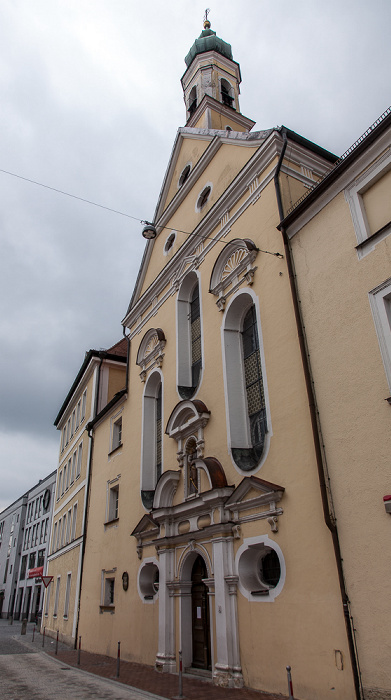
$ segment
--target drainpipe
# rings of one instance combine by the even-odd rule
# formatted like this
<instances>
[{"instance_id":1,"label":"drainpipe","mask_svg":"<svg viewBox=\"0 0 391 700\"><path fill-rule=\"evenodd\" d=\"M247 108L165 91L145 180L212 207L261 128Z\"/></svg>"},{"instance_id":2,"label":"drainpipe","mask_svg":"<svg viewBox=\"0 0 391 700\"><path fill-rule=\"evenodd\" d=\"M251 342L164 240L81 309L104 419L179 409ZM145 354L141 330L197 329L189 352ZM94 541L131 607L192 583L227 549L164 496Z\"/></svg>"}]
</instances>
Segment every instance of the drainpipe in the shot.
<instances>
[{"instance_id":1,"label":"drainpipe","mask_svg":"<svg viewBox=\"0 0 391 700\"><path fill-rule=\"evenodd\" d=\"M324 518L326 524L331 533L336 561L343 608L356 695L357 700L361 700L363 695L357 650L355 644L353 622L350 614L348 597L345 584L340 546L337 528L334 516L331 512L322 453L322 445L317 413L314 388L304 334L304 328L301 315L291 250L288 237L285 228L281 226L280 228L283 238L293 304L308 398L319 481ZM280 221L283 221L284 217L279 175L287 145L287 133L283 127L282 131L283 145L274 176L274 181Z\"/></svg>"},{"instance_id":2,"label":"drainpipe","mask_svg":"<svg viewBox=\"0 0 391 700\"><path fill-rule=\"evenodd\" d=\"M82 584L84 568L84 561L87 535L88 517L90 494L91 478L93 463L93 454L94 438L91 432L90 424L87 424L86 429L90 442L88 477L86 487L85 518L83 538L82 546L81 565L80 580L78 601L77 620L75 634L74 648L77 649L77 644L79 627L80 609L80 604L82 589ZM98 377L95 398L95 402L93 416L94 419L98 412L98 406L100 386L101 370L102 363L106 353L102 352L100 355L100 361L98 369Z\"/></svg>"},{"instance_id":3,"label":"drainpipe","mask_svg":"<svg viewBox=\"0 0 391 700\"><path fill-rule=\"evenodd\" d=\"M125 326L123 326L123 335L127 342L127 360L126 373L126 377L125 384L126 392L128 392L129 375L130 355L130 339L129 335L126 335L125 328Z\"/></svg>"}]
</instances>

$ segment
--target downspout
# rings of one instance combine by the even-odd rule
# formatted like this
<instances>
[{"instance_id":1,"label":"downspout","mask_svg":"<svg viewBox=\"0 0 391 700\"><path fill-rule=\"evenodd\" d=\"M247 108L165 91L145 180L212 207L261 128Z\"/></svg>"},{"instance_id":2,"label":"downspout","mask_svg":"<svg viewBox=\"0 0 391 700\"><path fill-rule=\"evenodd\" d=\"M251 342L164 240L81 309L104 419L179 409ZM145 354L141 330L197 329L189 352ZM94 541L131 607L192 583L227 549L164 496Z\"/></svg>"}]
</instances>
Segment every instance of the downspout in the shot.
<instances>
[{"instance_id":1,"label":"downspout","mask_svg":"<svg viewBox=\"0 0 391 700\"><path fill-rule=\"evenodd\" d=\"M306 345L303 326L298 297L298 292L293 267L292 255L288 237L285 228L281 226L281 231L283 238L293 304L301 354L307 392L315 451L318 474L324 518L326 524L331 533L336 561L343 608L356 695L357 700L361 700L363 696L357 651L354 638L353 622L350 614L348 597L345 584L340 546L337 528L334 516L330 513L330 506L326 483L324 466L322 454L322 446L315 399L315 395L310 366ZM284 214L279 177L282 164L287 145L287 133L283 127L282 131L283 145L274 176L274 181L280 221L284 220Z\"/></svg>"},{"instance_id":2,"label":"downspout","mask_svg":"<svg viewBox=\"0 0 391 700\"><path fill-rule=\"evenodd\" d=\"M86 487L85 520L82 546L81 565L80 580L78 602L77 618L74 648L77 649L78 636L80 612L80 605L82 589L82 585L84 566L84 561L86 545L89 507L91 478L93 463L93 456L94 438L91 432L90 424L87 424L86 429L90 443L90 453L88 469L88 477ZM93 418L95 418L98 412L98 404L100 387L101 369L105 353L100 353L100 361L98 369L98 377L95 396Z\"/></svg>"},{"instance_id":3,"label":"downspout","mask_svg":"<svg viewBox=\"0 0 391 700\"><path fill-rule=\"evenodd\" d=\"M129 335L126 335L125 330L125 326L123 326L123 335L127 342L127 359L126 372L125 387L127 393L128 391L129 374L130 356L130 339Z\"/></svg>"}]
</instances>

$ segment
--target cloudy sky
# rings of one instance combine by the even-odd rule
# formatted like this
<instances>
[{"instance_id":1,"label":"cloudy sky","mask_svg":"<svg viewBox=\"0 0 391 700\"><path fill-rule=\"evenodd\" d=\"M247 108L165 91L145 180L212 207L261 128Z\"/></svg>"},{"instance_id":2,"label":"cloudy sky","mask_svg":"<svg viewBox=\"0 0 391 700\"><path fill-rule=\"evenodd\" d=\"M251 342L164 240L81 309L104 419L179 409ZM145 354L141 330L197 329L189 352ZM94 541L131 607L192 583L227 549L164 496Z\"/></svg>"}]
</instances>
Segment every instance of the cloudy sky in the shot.
<instances>
[{"instance_id":1,"label":"cloudy sky","mask_svg":"<svg viewBox=\"0 0 391 700\"><path fill-rule=\"evenodd\" d=\"M130 217L151 220L177 128L184 125L185 115L180 79L185 69L184 57L202 29L205 0L152 0L142 3L131 0L2 0L0 6L0 241L0 511L57 466L59 437L52 423L88 349L109 347L122 337L121 321L128 305L143 250L140 224ZM247 0L242 6L235 0L213 0L210 17L214 31L231 44L242 71L241 112L257 122L255 130L283 124L340 156L391 104L389 68L391 64L391 0ZM26 178L129 215L117 214L30 183Z\"/></svg>"}]
</instances>

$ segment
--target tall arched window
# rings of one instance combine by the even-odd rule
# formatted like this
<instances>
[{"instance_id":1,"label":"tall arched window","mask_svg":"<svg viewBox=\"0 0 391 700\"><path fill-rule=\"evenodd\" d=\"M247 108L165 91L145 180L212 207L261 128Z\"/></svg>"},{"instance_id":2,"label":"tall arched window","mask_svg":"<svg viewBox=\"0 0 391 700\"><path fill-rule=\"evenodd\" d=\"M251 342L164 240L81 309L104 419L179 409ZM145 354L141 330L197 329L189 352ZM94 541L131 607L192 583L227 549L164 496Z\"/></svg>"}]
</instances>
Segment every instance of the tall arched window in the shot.
<instances>
[{"instance_id":1,"label":"tall arched window","mask_svg":"<svg viewBox=\"0 0 391 700\"><path fill-rule=\"evenodd\" d=\"M265 453L268 431L267 408L265 394L265 385L262 367L260 339L256 311L253 298L249 292L243 292L235 298L227 310L224 325L224 351L225 357L227 402L231 452L236 464L244 473L256 469Z\"/></svg>"},{"instance_id":2,"label":"tall arched window","mask_svg":"<svg viewBox=\"0 0 391 700\"><path fill-rule=\"evenodd\" d=\"M177 316L178 368L178 391L181 398L188 399L193 397L199 385L202 367L202 346L199 283L195 272L191 272L184 280L178 293Z\"/></svg>"},{"instance_id":3,"label":"tall arched window","mask_svg":"<svg viewBox=\"0 0 391 700\"><path fill-rule=\"evenodd\" d=\"M227 80L223 79L222 78L220 82L221 92L221 97L222 103L226 105L231 107L233 106L234 98L232 95L232 88L230 84Z\"/></svg>"},{"instance_id":4,"label":"tall arched window","mask_svg":"<svg viewBox=\"0 0 391 700\"><path fill-rule=\"evenodd\" d=\"M162 473L162 386L161 375L159 371L155 371L149 377L146 383L143 399L142 451L141 460L141 495L143 506L149 510L152 508L155 486Z\"/></svg>"}]
</instances>

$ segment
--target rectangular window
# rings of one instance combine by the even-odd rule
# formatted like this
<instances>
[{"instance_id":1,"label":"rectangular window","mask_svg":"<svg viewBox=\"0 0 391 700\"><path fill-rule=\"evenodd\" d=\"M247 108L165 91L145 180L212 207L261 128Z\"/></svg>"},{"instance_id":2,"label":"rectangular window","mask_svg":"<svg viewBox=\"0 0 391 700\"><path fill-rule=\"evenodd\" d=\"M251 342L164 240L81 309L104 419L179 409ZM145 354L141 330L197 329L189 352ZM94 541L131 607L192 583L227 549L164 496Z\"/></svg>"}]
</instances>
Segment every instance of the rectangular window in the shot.
<instances>
[{"instance_id":1,"label":"rectangular window","mask_svg":"<svg viewBox=\"0 0 391 700\"><path fill-rule=\"evenodd\" d=\"M38 551L37 563L37 567L43 567L44 565L45 555L45 551L46 550L42 549Z\"/></svg>"},{"instance_id":2,"label":"rectangular window","mask_svg":"<svg viewBox=\"0 0 391 700\"><path fill-rule=\"evenodd\" d=\"M24 555L22 558L21 562L20 575L20 580L24 580L26 575L27 563L27 555Z\"/></svg>"},{"instance_id":3,"label":"rectangular window","mask_svg":"<svg viewBox=\"0 0 391 700\"><path fill-rule=\"evenodd\" d=\"M68 419L67 426L66 443L67 444L69 443L70 435L70 431L71 419Z\"/></svg>"},{"instance_id":4,"label":"rectangular window","mask_svg":"<svg viewBox=\"0 0 391 700\"><path fill-rule=\"evenodd\" d=\"M86 389L83 393L82 397L81 410L81 423L84 419L86 414L86 403L87 395L87 391Z\"/></svg>"},{"instance_id":5,"label":"rectangular window","mask_svg":"<svg viewBox=\"0 0 391 700\"><path fill-rule=\"evenodd\" d=\"M53 531L53 535L51 552L53 553L56 549L56 545L57 529L57 522L55 522Z\"/></svg>"},{"instance_id":6,"label":"rectangular window","mask_svg":"<svg viewBox=\"0 0 391 700\"><path fill-rule=\"evenodd\" d=\"M68 512L67 522L66 537L65 543L67 544L70 542L71 522L72 509L69 509Z\"/></svg>"},{"instance_id":7,"label":"rectangular window","mask_svg":"<svg viewBox=\"0 0 391 700\"><path fill-rule=\"evenodd\" d=\"M57 617L58 607L59 600L60 584L61 577L59 576L57 577L56 586L55 598L53 615L55 617Z\"/></svg>"},{"instance_id":8,"label":"rectangular window","mask_svg":"<svg viewBox=\"0 0 391 700\"><path fill-rule=\"evenodd\" d=\"M78 449L77 461L76 472L76 478L80 477L81 472L82 452L82 443L80 443Z\"/></svg>"},{"instance_id":9,"label":"rectangular window","mask_svg":"<svg viewBox=\"0 0 391 700\"><path fill-rule=\"evenodd\" d=\"M43 541L45 544L47 540L48 530L48 526L49 518L46 518L45 523L44 532L44 536Z\"/></svg>"},{"instance_id":10,"label":"rectangular window","mask_svg":"<svg viewBox=\"0 0 391 700\"><path fill-rule=\"evenodd\" d=\"M42 519L40 526L40 531L39 544L42 544L43 540L44 528L45 521L43 520Z\"/></svg>"},{"instance_id":11,"label":"rectangular window","mask_svg":"<svg viewBox=\"0 0 391 700\"><path fill-rule=\"evenodd\" d=\"M9 558L7 558L6 563L5 570L4 574L3 583L6 583L7 576L9 563Z\"/></svg>"},{"instance_id":12,"label":"rectangular window","mask_svg":"<svg viewBox=\"0 0 391 700\"><path fill-rule=\"evenodd\" d=\"M76 450L73 454L72 462L71 473L70 484L73 484L75 479L76 466L77 456L77 452Z\"/></svg>"},{"instance_id":13,"label":"rectangular window","mask_svg":"<svg viewBox=\"0 0 391 700\"><path fill-rule=\"evenodd\" d=\"M28 567L30 569L35 568L35 560L36 554L37 553L33 552L29 554Z\"/></svg>"},{"instance_id":14,"label":"rectangular window","mask_svg":"<svg viewBox=\"0 0 391 700\"><path fill-rule=\"evenodd\" d=\"M106 578L105 581L105 586L104 605L107 606L114 606L114 599L115 579L113 578Z\"/></svg>"},{"instance_id":15,"label":"rectangular window","mask_svg":"<svg viewBox=\"0 0 391 700\"><path fill-rule=\"evenodd\" d=\"M56 550L58 550L61 546L61 536L62 522L62 518L60 518L58 522L57 538L56 543Z\"/></svg>"},{"instance_id":16,"label":"rectangular window","mask_svg":"<svg viewBox=\"0 0 391 700\"><path fill-rule=\"evenodd\" d=\"M78 429L80 422L81 403L81 399L80 398L77 404L76 415L76 430Z\"/></svg>"},{"instance_id":17,"label":"rectangular window","mask_svg":"<svg viewBox=\"0 0 391 700\"><path fill-rule=\"evenodd\" d=\"M67 475L67 466L66 463L63 469L63 477L62 486L61 495L63 495L65 491Z\"/></svg>"},{"instance_id":18,"label":"rectangular window","mask_svg":"<svg viewBox=\"0 0 391 700\"><path fill-rule=\"evenodd\" d=\"M64 472L60 471L58 479L57 499L58 501L59 499L61 494L62 488L62 481L63 473Z\"/></svg>"},{"instance_id":19,"label":"rectangular window","mask_svg":"<svg viewBox=\"0 0 391 700\"><path fill-rule=\"evenodd\" d=\"M72 525L71 538L72 542L75 538L76 536L77 514L77 502L73 507L73 516Z\"/></svg>"},{"instance_id":20,"label":"rectangular window","mask_svg":"<svg viewBox=\"0 0 391 700\"><path fill-rule=\"evenodd\" d=\"M71 585L71 573L67 573L66 591L65 595L64 614L64 618L68 618L69 608L70 595Z\"/></svg>"},{"instance_id":21,"label":"rectangular window","mask_svg":"<svg viewBox=\"0 0 391 700\"><path fill-rule=\"evenodd\" d=\"M118 448L122 443L122 417L118 419L113 423L112 439L112 443L111 448L112 451Z\"/></svg>"},{"instance_id":22,"label":"rectangular window","mask_svg":"<svg viewBox=\"0 0 391 700\"><path fill-rule=\"evenodd\" d=\"M71 438L74 434L75 430L75 425L76 417L75 408L72 413L71 426Z\"/></svg>"},{"instance_id":23,"label":"rectangular window","mask_svg":"<svg viewBox=\"0 0 391 700\"><path fill-rule=\"evenodd\" d=\"M369 293L369 298L380 348L382 358L390 390L391 390L391 277L384 282Z\"/></svg>"},{"instance_id":24,"label":"rectangular window","mask_svg":"<svg viewBox=\"0 0 391 700\"><path fill-rule=\"evenodd\" d=\"M109 489L109 497L107 519L108 522L118 519L119 488L118 484Z\"/></svg>"},{"instance_id":25,"label":"rectangular window","mask_svg":"<svg viewBox=\"0 0 391 700\"><path fill-rule=\"evenodd\" d=\"M66 512L63 517L62 527L61 532L61 542L60 547L63 547L64 545L66 529L66 523L67 517Z\"/></svg>"},{"instance_id":26,"label":"rectangular window","mask_svg":"<svg viewBox=\"0 0 391 700\"><path fill-rule=\"evenodd\" d=\"M62 430L61 447L61 452L63 452L66 444L66 426L64 426Z\"/></svg>"}]
</instances>

